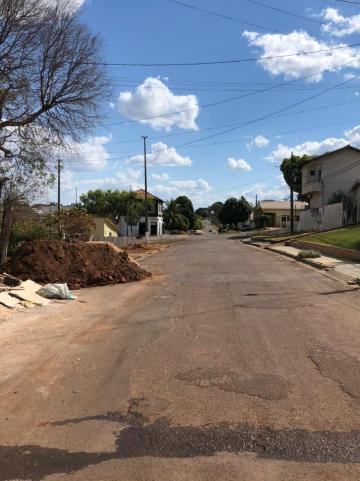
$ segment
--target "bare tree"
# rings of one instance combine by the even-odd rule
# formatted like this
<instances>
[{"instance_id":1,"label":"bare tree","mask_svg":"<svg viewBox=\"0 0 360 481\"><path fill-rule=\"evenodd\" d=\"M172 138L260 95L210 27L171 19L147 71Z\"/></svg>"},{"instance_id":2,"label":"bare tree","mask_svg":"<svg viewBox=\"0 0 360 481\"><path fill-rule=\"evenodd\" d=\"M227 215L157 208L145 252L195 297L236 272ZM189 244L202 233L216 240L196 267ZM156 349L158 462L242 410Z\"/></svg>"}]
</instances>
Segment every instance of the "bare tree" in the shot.
<instances>
[{"instance_id":1,"label":"bare tree","mask_svg":"<svg viewBox=\"0 0 360 481\"><path fill-rule=\"evenodd\" d=\"M78 140L82 134L99 122L102 107L109 91L103 63L100 57L101 46L99 40L79 19L77 14L69 11L64 0L58 0L53 7L41 0L0 0L0 153L0 172L6 175L11 174L12 187L8 192L9 197L4 203L4 218L14 195L16 183L14 173L14 165L21 170L23 180L34 171L44 173L44 157L49 157L54 146L64 145L71 140ZM4 257L5 247L3 235L0 239L0 262Z\"/></svg>"}]
</instances>

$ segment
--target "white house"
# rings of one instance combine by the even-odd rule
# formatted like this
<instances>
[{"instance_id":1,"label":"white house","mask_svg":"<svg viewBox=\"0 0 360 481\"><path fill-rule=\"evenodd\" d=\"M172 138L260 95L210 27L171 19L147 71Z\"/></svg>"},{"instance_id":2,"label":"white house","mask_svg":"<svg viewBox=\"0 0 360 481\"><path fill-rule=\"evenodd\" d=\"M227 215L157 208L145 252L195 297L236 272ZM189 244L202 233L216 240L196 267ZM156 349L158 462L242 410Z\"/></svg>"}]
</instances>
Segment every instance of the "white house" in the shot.
<instances>
[{"instance_id":1,"label":"white house","mask_svg":"<svg viewBox=\"0 0 360 481\"><path fill-rule=\"evenodd\" d=\"M161 236L164 230L163 223L163 207L164 201L156 196L148 192L148 231L150 236ZM139 222L134 226L128 225L126 216L122 216L119 221L120 234L123 236L145 236L145 216L141 217ZM140 199L145 199L145 191L141 189L135 192Z\"/></svg>"},{"instance_id":2,"label":"white house","mask_svg":"<svg viewBox=\"0 0 360 481\"><path fill-rule=\"evenodd\" d=\"M360 190L355 185L357 180L360 180L360 150L350 145L338 149L318 156L304 163L302 170L302 194L308 194L309 198L309 209L303 212L300 216L299 230L312 231L329 229L341 226L348 223L354 223L358 218L358 209L356 208L360 201ZM349 197L353 198L354 202L351 211L344 208L343 202L332 203L333 196L339 192L343 192ZM355 200L358 195L357 203Z\"/></svg>"}]
</instances>

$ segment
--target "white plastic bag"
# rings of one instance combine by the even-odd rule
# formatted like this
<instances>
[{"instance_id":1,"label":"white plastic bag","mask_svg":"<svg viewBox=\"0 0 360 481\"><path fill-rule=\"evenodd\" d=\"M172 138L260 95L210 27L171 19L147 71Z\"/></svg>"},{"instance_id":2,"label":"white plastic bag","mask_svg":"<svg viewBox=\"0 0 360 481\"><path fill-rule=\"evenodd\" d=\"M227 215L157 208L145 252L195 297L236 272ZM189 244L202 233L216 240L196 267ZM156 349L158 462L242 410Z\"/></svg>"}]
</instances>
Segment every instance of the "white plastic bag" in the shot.
<instances>
[{"instance_id":1,"label":"white plastic bag","mask_svg":"<svg viewBox=\"0 0 360 481\"><path fill-rule=\"evenodd\" d=\"M72 300L77 298L71 293L71 292L68 288L67 284L47 284L41 288L37 293L38 294L43 297L50 299L63 299Z\"/></svg>"}]
</instances>

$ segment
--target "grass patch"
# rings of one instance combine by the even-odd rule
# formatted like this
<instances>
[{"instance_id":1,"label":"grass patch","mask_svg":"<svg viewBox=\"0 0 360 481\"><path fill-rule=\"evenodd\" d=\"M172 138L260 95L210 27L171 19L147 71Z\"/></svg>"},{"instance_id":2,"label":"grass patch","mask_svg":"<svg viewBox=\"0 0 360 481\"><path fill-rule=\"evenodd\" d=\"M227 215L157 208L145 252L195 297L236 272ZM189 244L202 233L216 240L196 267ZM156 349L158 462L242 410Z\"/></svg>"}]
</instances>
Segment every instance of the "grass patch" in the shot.
<instances>
[{"instance_id":1,"label":"grass patch","mask_svg":"<svg viewBox=\"0 0 360 481\"><path fill-rule=\"evenodd\" d=\"M298 253L297 257L301 259L308 258L317 258L321 257L321 253L315 250L309 249L311 250L302 250Z\"/></svg>"},{"instance_id":2,"label":"grass patch","mask_svg":"<svg viewBox=\"0 0 360 481\"><path fill-rule=\"evenodd\" d=\"M322 233L312 234L303 238L302 240L316 243L320 243L330 245L337 247L352 249L356 250L360 250L360 227L356 227L354 228L347 228L326 232Z\"/></svg>"}]
</instances>

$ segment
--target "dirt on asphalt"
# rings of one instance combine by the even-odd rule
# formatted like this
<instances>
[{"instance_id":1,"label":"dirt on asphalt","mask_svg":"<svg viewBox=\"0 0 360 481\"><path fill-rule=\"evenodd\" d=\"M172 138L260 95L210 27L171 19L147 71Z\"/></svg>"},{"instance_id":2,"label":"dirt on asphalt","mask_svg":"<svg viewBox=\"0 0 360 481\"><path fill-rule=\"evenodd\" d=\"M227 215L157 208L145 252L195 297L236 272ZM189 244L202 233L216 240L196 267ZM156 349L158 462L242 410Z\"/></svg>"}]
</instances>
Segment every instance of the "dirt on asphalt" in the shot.
<instances>
[{"instance_id":1,"label":"dirt on asphalt","mask_svg":"<svg viewBox=\"0 0 360 481\"><path fill-rule=\"evenodd\" d=\"M83 287L98 286L143 280L151 275L150 273L131 260L127 253L107 243L72 243L56 240L37 240L23 244L3 267L4 271L23 280L30 279L39 283L67 283L71 289L77 289Z\"/></svg>"}]
</instances>

